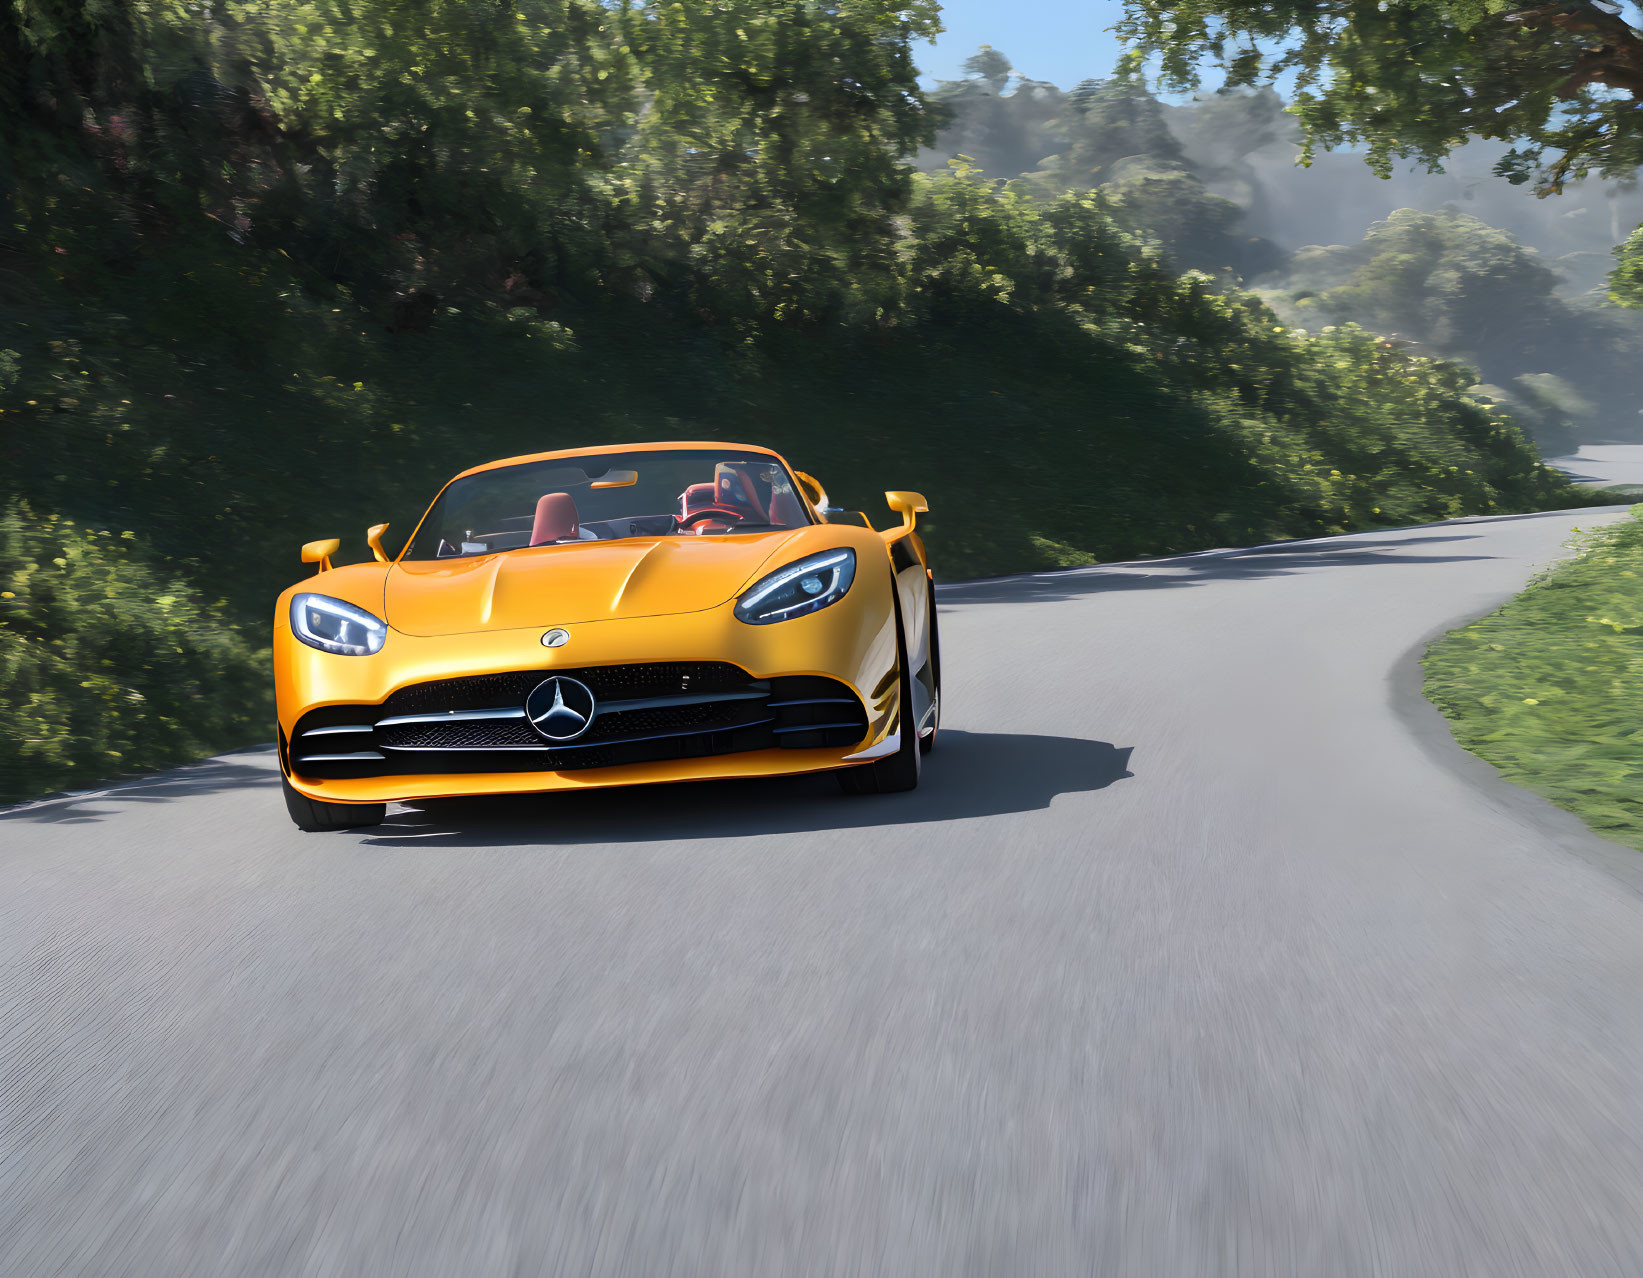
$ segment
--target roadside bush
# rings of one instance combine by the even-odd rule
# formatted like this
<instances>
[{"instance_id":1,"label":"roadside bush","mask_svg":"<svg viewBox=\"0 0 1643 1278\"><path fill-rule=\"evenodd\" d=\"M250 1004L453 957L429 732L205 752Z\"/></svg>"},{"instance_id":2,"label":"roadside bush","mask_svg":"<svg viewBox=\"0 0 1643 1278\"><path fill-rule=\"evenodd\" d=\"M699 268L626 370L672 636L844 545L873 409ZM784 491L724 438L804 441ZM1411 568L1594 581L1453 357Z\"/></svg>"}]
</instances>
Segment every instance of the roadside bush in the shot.
<instances>
[{"instance_id":1,"label":"roadside bush","mask_svg":"<svg viewBox=\"0 0 1643 1278\"><path fill-rule=\"evenodd\" d=\"M1549 570L1500 610L1449 634L1433 645L1426 657L1425 693L1450 720L1457 741L1498 768L1505 777L1575 813L1604 836L1643 851L1643 616L1643 506L1637 506L1631 520L1583 536L1574 558Z\"/></svg>"},{"instance_id":2,"label":"roadside bush","mask_svg":"<svg viewBox=\"0 0 1643 1278\"><path fill-rule=\"evenodd\" d=\"M0 728L0 802L178 761L263 738L271 716L266 661L187 585L143 562L133 534L83 529L56 515L38 516L20 499L0 512Z\"/></svg>"}]
</instances>

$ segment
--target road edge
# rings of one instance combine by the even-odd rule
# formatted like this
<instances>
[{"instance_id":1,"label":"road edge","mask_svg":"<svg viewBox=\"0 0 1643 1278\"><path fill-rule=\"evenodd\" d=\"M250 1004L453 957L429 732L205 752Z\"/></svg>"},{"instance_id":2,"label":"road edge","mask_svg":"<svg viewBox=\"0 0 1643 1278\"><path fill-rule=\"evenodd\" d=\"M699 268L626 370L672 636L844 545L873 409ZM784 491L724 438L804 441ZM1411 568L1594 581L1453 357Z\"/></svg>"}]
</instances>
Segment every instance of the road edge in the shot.
<instances>
[{"instance_id":1,"label":"road edge","mask_svg":"<svg viewBox=\"0 0 1643 1278\"><path fill-rule=\"evenodd\" d=\"M1388 673L1388 701L1393 712L1429 760L1482 795L1493 806L1531 827L1558 849L1606 873L1639 896L1643 896L1643 854L1602 837L1577 816L1507 778L1491 763L1460 745L1442 711L1425 696L1423 658L1432 644L1450 632L1498 609L1528 586L1527 577L1523 585L1493 601L1485 610L1460 613L1429 631L1395 661ZM1569 513L1577 514L1613 511L1616 507L1602 506ZM1531 576L1550 564L1533 567Z\"/></svg>"}]
</instances>

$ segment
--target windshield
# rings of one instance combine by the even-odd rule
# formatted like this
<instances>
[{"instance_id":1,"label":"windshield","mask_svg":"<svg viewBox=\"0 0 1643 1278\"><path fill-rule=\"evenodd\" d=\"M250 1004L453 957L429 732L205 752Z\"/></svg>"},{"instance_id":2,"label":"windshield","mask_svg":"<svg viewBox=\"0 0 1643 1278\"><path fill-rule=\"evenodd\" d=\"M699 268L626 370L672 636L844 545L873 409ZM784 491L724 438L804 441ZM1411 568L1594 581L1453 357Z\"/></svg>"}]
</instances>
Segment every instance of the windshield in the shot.
<instances>
[{"instance_id":1,"label":"windshield","mask_svg":"<svg viewBox=\"0 0 1643 1278\"><path fill-rule=\"evenodd\" d=\"M710 449L621 453L536 461L484 471L451 482L435 501L404 554L407 560L427 560L487 554L532 546L655 536L717 536L796 528L812 522L783 463L771 456Z\"/></svg>"}]
</instances>

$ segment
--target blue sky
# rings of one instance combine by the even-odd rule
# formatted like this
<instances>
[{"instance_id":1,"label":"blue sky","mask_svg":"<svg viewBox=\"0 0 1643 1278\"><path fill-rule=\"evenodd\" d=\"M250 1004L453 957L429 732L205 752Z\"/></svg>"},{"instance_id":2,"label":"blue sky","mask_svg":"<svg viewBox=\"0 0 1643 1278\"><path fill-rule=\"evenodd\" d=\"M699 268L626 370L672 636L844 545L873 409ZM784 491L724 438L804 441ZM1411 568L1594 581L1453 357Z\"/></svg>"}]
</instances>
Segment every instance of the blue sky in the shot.
<instances>
[{"instance_id":1,"label":"blue sky","mask_svg":"<svg viewBox=\"0 0 1643 1278\"><path fill-rule=\"evenodd\" d=\"M961 78L963 62L984 42L1004 52L1021 73L1068 88L1084 78L1109 76L1122 50L1108 28L1122 16L1121 0L943 0L943 23L947 29L933 45L919 45L917 62L927 81Z\"/></svg>"}]
</instances>

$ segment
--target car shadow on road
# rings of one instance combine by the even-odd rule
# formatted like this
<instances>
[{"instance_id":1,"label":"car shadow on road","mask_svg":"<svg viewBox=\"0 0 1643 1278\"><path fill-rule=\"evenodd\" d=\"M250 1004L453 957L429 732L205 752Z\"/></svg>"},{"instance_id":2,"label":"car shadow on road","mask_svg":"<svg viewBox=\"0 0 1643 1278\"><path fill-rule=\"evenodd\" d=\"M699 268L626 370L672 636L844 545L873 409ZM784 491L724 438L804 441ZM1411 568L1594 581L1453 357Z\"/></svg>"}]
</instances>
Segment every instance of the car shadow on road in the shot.
<instances>
[{"instance_id":1,"label":"car shadow on road","mask_svg":"<svg viewBox=\"0 0 1643 1278\"><path fill-rule=\"evenodd\" d=\"M1479 535L1459 533L1439 536L1425 535L1394 540L1345 537L1316 541L1274 544L1240 551L1209 551L1157 559L1045 572L1030 575L937 585L938 603L949 606L998 603L1053 602L1107 592L1191 587L1209 582L1269 578L1311 569L1345 566L1443 564L1489 559L1495 556L1455 554L1440 555L1407 553L1409 547L1476 540Z\"/></svg>"},{"instance_id":2,"label":"car shadow on road","mask_svg":"<svg viewBox=\"0 0 1643 1278\"><path fill-rule=\"evenodd\" d=\"M910 793L864 797L842 795L833 776L824 774L437 801L392 813L387 824L363 834L366 846L418 848L638 843L851 829L949 821L1040 810L1062 795L1097 791L1128 777L1132 747L1116 747L1107 742L1050 736L944 730L926 765L919 789Z\"/></svg>"},{"instance_id":3,"label":"car shadow on road","mask_svg":"<svg viewBox=\"0 0 1643 1278\"><path fill-rule=\"evenodd\" d=\"M0 821L64 824L90 823L117 815L120 805L158 803L228 790L242 790L253 787L277 787L280 776L273 760L274 746L270 745L110 785L107 789L76 795L58 796L0 812ZM256 756L255 763L244 756Z\"/></svg>"}]
</instances>

